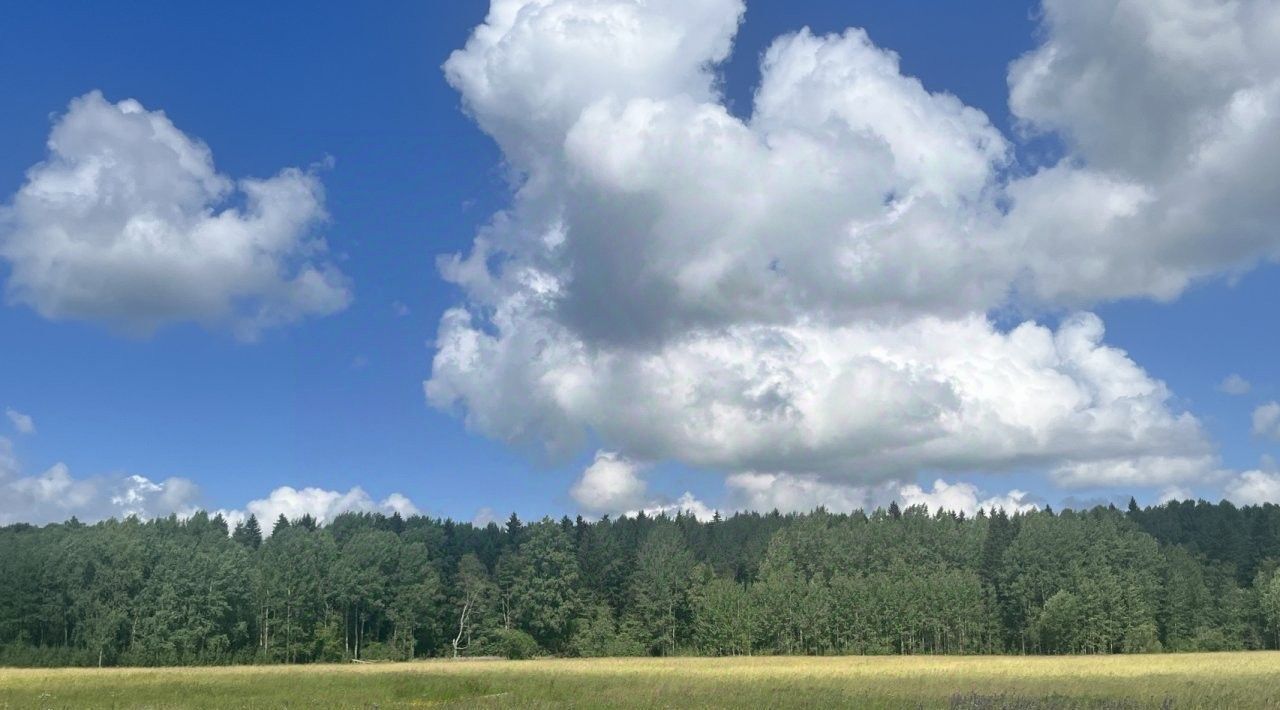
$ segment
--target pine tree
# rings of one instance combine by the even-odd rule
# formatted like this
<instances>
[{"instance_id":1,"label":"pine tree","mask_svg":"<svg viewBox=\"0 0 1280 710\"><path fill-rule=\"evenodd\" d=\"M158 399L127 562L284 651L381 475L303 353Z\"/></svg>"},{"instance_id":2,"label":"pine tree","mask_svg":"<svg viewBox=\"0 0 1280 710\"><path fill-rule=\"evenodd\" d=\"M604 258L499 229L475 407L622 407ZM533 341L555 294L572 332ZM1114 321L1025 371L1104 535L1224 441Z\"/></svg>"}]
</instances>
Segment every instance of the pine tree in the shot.
<instances>
[{"instance_id":1,"label":"pine tree","mask_svg":"<svg viewBox=\"0 0 1280 710\"><path fill-rule=\"evenodd\" d=\"M523 539L523 527L522 523L515 512L512 513L505 526L507 543L510 548L515 549L519 548Z\"/></svg>"},{"instance_id":2,"label":"pine tree","mask_svg":"<svg viewBox=\"0 0 1280 710\"><path fill-rule=\"evenodd\" d=\"M272 535L275 536L281 533L281 532L290 528L290 523L286 516L282 513L281 513L273 526Z\"/></svg>"},{"instance_id":3,"label":"pine tree","mask_svg":"<svg viewBox=\"0 0 1280 710\"><path fill-rule=\"evenodd\" d=\"M260 527L255 515L251 514L248 519L236 525L232 538L236 542L248 548L256 550L260 545L262 541L262 537Z\"/></svg>"}]
</instances>

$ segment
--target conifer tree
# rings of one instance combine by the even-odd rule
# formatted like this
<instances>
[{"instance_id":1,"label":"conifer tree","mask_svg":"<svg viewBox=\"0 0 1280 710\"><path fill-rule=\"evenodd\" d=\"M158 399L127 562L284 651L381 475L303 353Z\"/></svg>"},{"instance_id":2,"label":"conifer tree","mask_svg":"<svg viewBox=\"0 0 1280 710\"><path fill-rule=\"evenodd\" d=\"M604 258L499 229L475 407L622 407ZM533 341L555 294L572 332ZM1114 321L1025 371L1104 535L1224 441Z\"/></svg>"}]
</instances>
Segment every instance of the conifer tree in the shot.
<instances>
[{"instance_id":1,"label":"conifer tree","mask_svg":"<svg viewBox=\"0 0 1280 710\"><path fill-rule=\"evenodd\" d=\"M248 548L256 550L260 545L262 541L262 537L260 527L255 515L251 514L248 519L237 524L231 538L236 542Z\"/></svg>"}]
</instances>

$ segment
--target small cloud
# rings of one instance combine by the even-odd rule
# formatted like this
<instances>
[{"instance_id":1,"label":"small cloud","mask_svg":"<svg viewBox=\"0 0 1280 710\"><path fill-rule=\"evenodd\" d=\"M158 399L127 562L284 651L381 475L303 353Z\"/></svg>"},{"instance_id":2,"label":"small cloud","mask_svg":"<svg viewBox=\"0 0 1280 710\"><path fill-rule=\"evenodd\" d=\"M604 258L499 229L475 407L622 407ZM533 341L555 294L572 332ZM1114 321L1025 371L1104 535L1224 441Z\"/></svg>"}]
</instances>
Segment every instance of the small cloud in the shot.
<instances>
[{"instance_id":1,"label":"small cloud","mask_svg":"<svg viewBox=\"0 0 1280 710\"><path fill-rule=\"evenodd\" d=\"M399 493L393 493L388 496L379 504L381 508L399 514L403 517L408 517L420 514L420 511L414 503L407 497Z\"/></svg>"},{"instance_id":2,"label":"small cloud","mask_svg":"<svg viewBox=\"0 0 1280 710\"><path fill-rule=\"evenodd\" d=\"M6 415L16 430L21 434L30 435L36 433L36 428L32 417L26 414L17 411L11 408L6 408Z\"/></svg>"},{"instance_id":3,"label":"small cloud","mask_svg":"<svg viewBox=\"0 0 1280 710\"><path fill-rule=\"evenodd\" d=\"M642 466L613 452L599 451L593 463L585 469L581 477L570 490L571 497L583 508L594 513L616 512L643 505L646 487L646 483L639 475Z\"/></svg>"},{"instance_id":4,"label":"small cloud","mask_svg":"<svg viewBox=\"0 0 1280 710\"><path fill-rule=\"evenodd\" d=\"M479 528L486 527L491 523L497 523L502 521L492 508L488 507L481 507L475 514L472 519L472 525Z\"/></svg>"},{"instance_id":5,"label":"small cloud","mask_svg":"<svg viewBox=\"0 0 1280 710\"><path fill-rule=\"evenodd\" d=\"M1242 473L1224 487L1224 496L1229 500L1238 505L1257 505L1280 502L1280 474L1274 471L1258 470L1250 470Z\"/></svg>"},{"instance_id":6,"label":"small cloud","mask_svg":"<svg viewBox=\"0 0 1280 710\"><path fill-rule=\"evenodd\" d=\"M1077 496L1073 495L1062 498L1059 502L1059 508L1077 511L1086 511L1096 507L1102 507L1113 506L1121 509L1125 508L1130 497L1128 494L1116 494L1108 496L1103 495L1087 496Z\"/></svg>"},{"instance_id":7,"label":"small cloud","mask_svg":"<svg viewBox=\"0 0 1280 710\"><path fill-rule=\"evenodd\" d=\"M1189 488L1178 486L1169 486L1162 490L1159 495L1157 501L1158 505L1163 505L1169 502L1178 502L1196 499L1193 493Z\"/></svg>"},{"instance_id":8,"label":"small cloud","mask_svg":"<svg viewBox=\"0 0 1280 710\"><path fill-rule=\"evenodd\" d=\"M368 358L363 355L357 355L351 360L350 367L355 370L361 370L368 366L369 362Z\"/></svg>"},{"instance_id":9,"label":"small cloud","mask_svg":"<svg viewBox=\"0 0 1280 710\"><path fill-rule=\"evenodd\" d=\"M1238 374L1233 373L1227 376L1218 386L1218 390L1224 393L1235 396L1247 395L1251 391L1252 387L1250 382Z\"/></svg>"},{"instance_id":10,"label":"small cloud","mask_svg":"<svg viewBox=\"0 0 1280 710\"><path fill-rule=\"evenodd\" d=\"M648 517L657 517L662 515L673 516L680 514L690 515L702 522L712 521L717 511L697 498L690 492L686 491L675 502L664 502L658 501L652 502L639 510L628 511L623 513L623 517L636 517L640 511Z\"/></svg>"},{"instance_id":11,"label":"small cloud","mask_svg":"<svg viewBox=\"0 0 1280 710\"><path fill-rule=\"evenodd\" d=\"M1252 417L1252 433L1257 436L1280 441L1280 403L1272 401L1255 408Z\"/></svg>"},{"instance_id":12,"label":"small cloud","mask_svg":"<svg viewBox=\"0 0 1280 710\"><path fill-rule=\"evenodd\" d=\"M411 314L411 309L404 303L400 301L396 301L392 303L392 310L397 317L405 317Z\"/></svg>"},{"instance_id":13,"label":"small cloud","mask_svg":"<svg viewBox=\"0 0 1280 710\"><path fill-rule=\"evenodd\" d=\"M420 510L409 498L399 493L393 493L382 500L375 502L368 493L358 486L345 492L311 487L299 489L287 486L274 489L267 498L250 501L244 509L211 511L222 515L231 526L248 518L250 514L255 515L263 526L264 532L268 534L274 521L282 514L289 520L295 520L305 515L310 515L319 523L327 523L343 513L352 512L392 514L398 513L404 516L416 515Z\"/></svg>"},{"instance_id":14,"label":"small cloud","mask_svg":"<svg viewBox=\"0 0 1280 710\"><path fill-rule=\"evenodd\" d=\"M12 441L5 437L0 436L0 481L18 474L19 470L18 462L13 450Z\"/></svg>"}]
</instances>

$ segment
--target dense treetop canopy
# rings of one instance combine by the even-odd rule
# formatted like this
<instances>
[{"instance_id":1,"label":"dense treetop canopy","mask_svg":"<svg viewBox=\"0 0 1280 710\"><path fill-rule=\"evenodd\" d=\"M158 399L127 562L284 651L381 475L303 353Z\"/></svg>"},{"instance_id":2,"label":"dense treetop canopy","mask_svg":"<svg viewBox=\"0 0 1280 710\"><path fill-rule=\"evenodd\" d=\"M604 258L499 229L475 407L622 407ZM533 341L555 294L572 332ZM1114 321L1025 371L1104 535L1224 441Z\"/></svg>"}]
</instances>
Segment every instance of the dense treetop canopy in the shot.
<instances>
[{"instance_id":1,"label":"dense treetop canopy","mask_svg":"<svg viewBox=\"0 0 1280 710\"><path fill-rule=\"evenodd\" d=\"M323 525L309 516L265 524L252 518L230 530L222 517L170 518L0 527L0 665L146 665L367 660L442 655L844 654L851 653L1105 653L1280 648L1280 509L1187 501L1146 508L1024 513L986 512L970 517L913 506L865 513L739 514L702 523L690 516L519 521L481 526L419 516L345 514Z\"/></svg>"}]
</instances>

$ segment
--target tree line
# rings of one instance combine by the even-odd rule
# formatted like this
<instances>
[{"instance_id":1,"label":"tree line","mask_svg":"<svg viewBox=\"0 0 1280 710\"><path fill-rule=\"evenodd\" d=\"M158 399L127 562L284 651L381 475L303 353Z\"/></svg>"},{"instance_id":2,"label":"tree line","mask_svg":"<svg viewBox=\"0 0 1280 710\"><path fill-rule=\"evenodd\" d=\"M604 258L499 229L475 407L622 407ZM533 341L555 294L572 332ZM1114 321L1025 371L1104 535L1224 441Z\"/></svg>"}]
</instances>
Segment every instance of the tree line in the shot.
<instances>
[{"instance_id":1,"label":"tree line","mask_svg":"<svg viewBox=\"0 0 1280 710\"><path fill-rule=\"evenodd\" d=\"M1007 514L999 509L971 516L893 505L870 513L739 514L702 523L690 516L519 521L481 526L427 517L347 513L322 526L310 517L276 520L267 536L253 517L231 529L219 516L52 524L0 527L0 665L165 665L401 659L430 656L845 654L1102 653L1280 648L1280 507L1186 501L1156 507Z\"/></svg>"}]
</instances>

